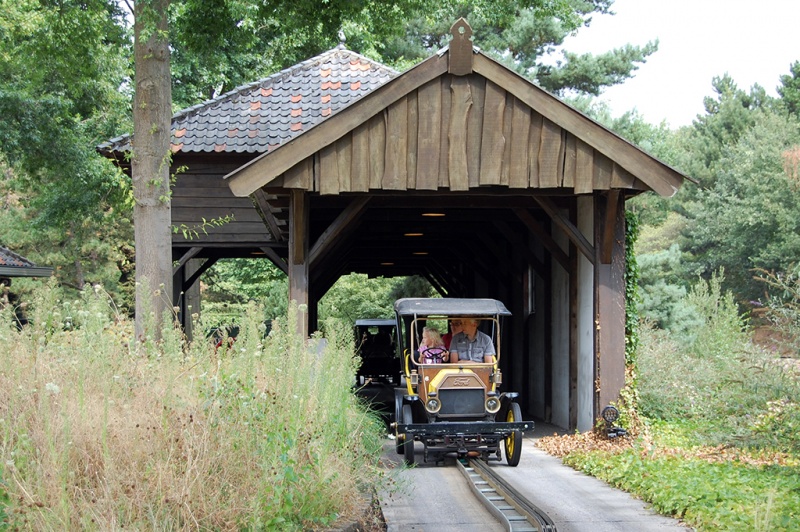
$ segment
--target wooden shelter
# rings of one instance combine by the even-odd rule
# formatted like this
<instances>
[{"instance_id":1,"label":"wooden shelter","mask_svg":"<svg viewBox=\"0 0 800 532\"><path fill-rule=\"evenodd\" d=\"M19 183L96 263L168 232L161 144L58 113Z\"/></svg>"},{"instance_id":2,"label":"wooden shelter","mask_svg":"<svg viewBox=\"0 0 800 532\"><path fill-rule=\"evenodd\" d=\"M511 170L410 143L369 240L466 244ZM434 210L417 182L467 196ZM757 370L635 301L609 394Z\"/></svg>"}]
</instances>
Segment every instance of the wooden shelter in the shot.
<instances>
[{"instance_id":1,"label":"wooden shelter","mask_svg":"<svg viewBox=\"0 0 800 532\"><path fill-rule=\"evenodd\" d=\"M303 332L315 327L317 302L342 274L360 272L373 276L423 275L445 297L492 297L504 301L513 314L504 334L504 373L511 388L522 392L520 403L527 414L570 429L590 430L602 407L617 399L624 382L625 311L624 272L625 199L647 190L673 196L685 177L472 47L469 25L462 19L455 23L450 46L400 75L348 51L351 63L335 76L323 56L284 72L284 78L308 67L319 75L320 87L353 92L369 82L373 87L325 115L325 104L336 101L322 93L298 91L288 107L288 121L276 122L292 134L260 149L232 153L226 148L194 155L176 149L175 165L188 165L187 178L179 177L172 211L181 216L181 197L191 197L194 221L202 202L205 219L236 210L235 223L193 241L176 239L174 246L179 284L186 292L209 262L224 256L248 256L255 252L271 259L289 274L290 298L308 306ZM264 98L274 96L272 79L257 86ZM174 143L191 132L173 121ZM115 139L105 151L122 151L125 140ZM200 258L209 259L190 270L185 268ZM208 199L198 198L201 185Z\"/></svg>"}]
</instances>

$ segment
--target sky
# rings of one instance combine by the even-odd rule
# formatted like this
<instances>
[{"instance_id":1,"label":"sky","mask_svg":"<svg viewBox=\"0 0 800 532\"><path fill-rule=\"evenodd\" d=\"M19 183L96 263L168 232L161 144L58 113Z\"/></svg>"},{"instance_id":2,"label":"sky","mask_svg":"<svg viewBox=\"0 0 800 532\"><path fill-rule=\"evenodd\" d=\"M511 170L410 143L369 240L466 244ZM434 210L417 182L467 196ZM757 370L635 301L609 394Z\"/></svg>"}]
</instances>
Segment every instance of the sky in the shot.
<instances>
[{"instance_id":1,"label":"sky","mask_svg":"<svg viewBox=\"0 0 800 532\"><path fill-rule=\"evenodd\" d=\"M563 48L576 53L600 53L628 43L641 46L652 40L659 39L659 49L624 84L606 89L600 98L608 103L615 117L635 107L649 123L660 123L663 119L673 128L691 124L696 115L704 113L703 97L713 96L712 78L728 73L740 89L749 90L754 83L762 86L770 95L775 96L780 76L790 74L790 64L800 60L800 0L615 0L612 9L615 15L595 15L589 27L581 28L576 36L567 38Z\"/></svg>"}]
</instances>

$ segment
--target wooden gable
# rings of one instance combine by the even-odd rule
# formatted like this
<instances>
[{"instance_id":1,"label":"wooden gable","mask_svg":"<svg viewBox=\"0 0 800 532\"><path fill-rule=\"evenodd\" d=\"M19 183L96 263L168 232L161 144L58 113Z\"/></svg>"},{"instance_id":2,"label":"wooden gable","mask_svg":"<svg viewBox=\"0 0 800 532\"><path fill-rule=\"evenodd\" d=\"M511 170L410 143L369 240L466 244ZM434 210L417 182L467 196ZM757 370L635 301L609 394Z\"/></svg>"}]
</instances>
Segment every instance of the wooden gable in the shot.
<instances>
[{"instance_id":1,"label":"wooden gable","mask_svg":"<svg viewBox=\"0 0 800 532\"><path fill-rule=\"evenodd\" d=\"M678 190L684 176L480 52L473 52L471 72L461 76L449 73L450 50L425 61L280 148L263 155L226 176L235 195L246 196L264 186L304 190L325 195L347 192L435 190L465 191L490 185L512 189L557 189L570 194L584 194L612 189L653 190L668 198Z\"/></svg>"}]
</instances>

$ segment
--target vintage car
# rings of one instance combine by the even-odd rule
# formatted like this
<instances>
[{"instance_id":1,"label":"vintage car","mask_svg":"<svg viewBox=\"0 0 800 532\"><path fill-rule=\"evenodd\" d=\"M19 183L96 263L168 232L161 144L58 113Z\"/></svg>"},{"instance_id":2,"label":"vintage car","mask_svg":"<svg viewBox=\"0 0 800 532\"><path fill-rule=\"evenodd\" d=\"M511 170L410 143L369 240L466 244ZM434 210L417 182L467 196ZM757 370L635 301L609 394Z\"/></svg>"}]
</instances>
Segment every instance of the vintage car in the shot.
<instances>
[{"instance_id":1,"label":"vintage car","mask_svg":"<svg viewBox=\"0 0 800 532\"><path fill-rule=\"evenodd\" d=\"M395 304L399 340L404 354L404 386L395 390L395 439L397 453L404 455L405 464L414 465L414 441L424 444L424 461L442 461L445 454L453 453L458 457L473 456L488 460L501 460L501 441L508 465L517 466L521 456L522 432L533 428L533 422L522 420L520 407L516 401L517 393L500 391L502 377L498 365L501 357L500 319L511 314L500 301L490 299L408 298L398 300ZM480 330L491 338L495 353L493 360L481 362L432 362L418 351L424 327L434 325L440 332L448 331L451 322L471 318L478 320Z\"/></svg>"},{"instance_id":2,"label":"vintage car","mask_svg":"<svg viewBox=\"0 0 800 532\"><path fill-rule=\"evenodd\" d=\"M357 394L368 402L372 408L380 414L388 422L392 421L394 394L394 388L401 383L402 364L397 349L397 333L395 320L389 319L360 319L355 322L354 332L355 349L361 363L356 375L355 389Z\"/></svg>"}]
</instances>

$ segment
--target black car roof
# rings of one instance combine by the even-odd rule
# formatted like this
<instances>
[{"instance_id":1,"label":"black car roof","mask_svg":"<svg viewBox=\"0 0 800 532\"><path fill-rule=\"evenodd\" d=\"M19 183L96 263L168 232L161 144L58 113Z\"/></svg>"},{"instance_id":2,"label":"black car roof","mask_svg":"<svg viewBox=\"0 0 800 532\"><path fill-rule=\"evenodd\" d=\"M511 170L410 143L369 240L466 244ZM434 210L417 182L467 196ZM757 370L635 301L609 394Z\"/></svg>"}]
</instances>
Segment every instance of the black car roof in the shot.
<instances>
[{"instance_id":1,"label":"black car roof","mask_svg":"<svg viewBox=\"0 0 800 532\"><path fill-rule=\"evenodd\" d=\"M498 315L507 316L511 315L503 303L494 299L446 298L405 298L395 301L395 310L397 314L402 316L413 315L419 315L430 316L434 315L445 316L491 316Z\"/></svg>"},{"instance_id":2,"label":"black car roof","mask_svg":"<svg viewBox=\"0 0 800 532\"><path fill-rule=\"evenodd\" d=\"M368 327L379 326L395 326L396 324L395 319L360 319L355 322L355 326L364 326Z\"/></svg>"}]
</instances>

